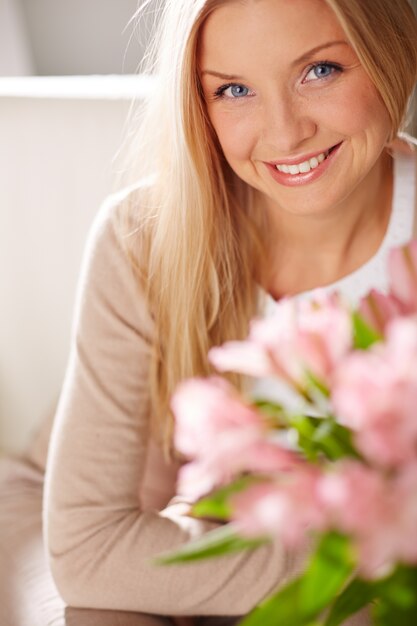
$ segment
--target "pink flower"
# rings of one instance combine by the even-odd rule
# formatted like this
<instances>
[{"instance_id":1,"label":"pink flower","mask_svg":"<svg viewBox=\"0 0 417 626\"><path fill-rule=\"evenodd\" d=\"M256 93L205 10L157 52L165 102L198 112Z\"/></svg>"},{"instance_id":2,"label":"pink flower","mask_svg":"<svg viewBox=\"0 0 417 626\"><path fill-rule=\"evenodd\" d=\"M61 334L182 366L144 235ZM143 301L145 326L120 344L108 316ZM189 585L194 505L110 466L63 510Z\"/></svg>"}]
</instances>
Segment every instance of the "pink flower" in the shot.
<instances>
[{"instance_id":1,"label":"pink flower","mask_svg":"<svg viewBox=\"0 0 417 626\"><path fill-rule=\"evenodd\" d=\"M395 479L393 487L396 502L395 506L396 520L395 546L392 550L402 562L417 565L417 459L415 461L403 467Z\"/></svg>"},{"instance_id":2,"label":"pink flower","mask_svg":"<svg viewBox=\"0 0 417 626\"><path fill-rule=\"evenodd\" d=\"M355 461L341 461L323 474L318 487L319 496L322 504L328 512L329 518L336 527L343 532L361 534L377 526L381 517L381 509L384 505L386 492L386 484L381 473L370 469L363 464Z\"/></svg>"},{"instance_id":3,"label":"pink flower","mask_svg":"<svg viewBox=\"0 0 417 626\"><path fill-rule=\"evenodd\" d=\"M392 249L389 255L388 268L390 287L390 293L386 295L373 290L361 301L360 312L366 321L382 335L384 335L387 324L395 318L417 313L417 239L404 246Z\"/></svg>"},{"instance_id":4,"label":"pink flower","mask_svg":"<svg viewBox=\"0 0 417 626\"><path fill-rule=\"evenodd\" d=\"M262 345L251 341L249 336L249 341L231 341L224 344L224 346L211 348L208 354L210 362L215 366L218 371L232 371L256 377L265 377L273 375L281 375L286 378L285 372L281 372L274 364L268 353ZM251 329L259 322L252 322Z\"/></svg>"},{"instance_id":5,"label":"pink flower","mask_svg":"<svg viewBox=\"0 0 417 626\"><path fill-rule=\"evenodd\" d=\"M325 513L318 498L317 489L319 474L315 468L303 467L283 475L277 481L252 486L244 492L233 497L231 503L233 511L232 518L241 534L248 537L271 536L280 540L289 548L301 547L307 540L308 532L312 530L323 530L326 524Z\"/></svg>"},{"instance_id":6,"label":"pink flower","mask_svg":"<svg viewBox=\"0 0 417 626\"><path fill-rule=\"evenodd\" d=\"M171 400L171 405L176 419L175 446L180 452L189 457L196 457L204 455L210 451L220 436L230 431L238 433L256 435L265 430L261 417L248 405L244 404L233 386L219 376L206 379L193 378L182 382L177 388Z\"/></svg>"},{"instance_id":7,"label":"pink flower","mask_svg":"<svg viewBox=\"0 0 417 626\"><path fill-rule=\"evenodd\" d=\"M386 327L389 322L403 314L403 308L398 300L392 295L385 295L375 290L371 290L369 294L361 300L359 310L364 320L382 336L384 336Z\"/></svg>"},{"instance_id":8,"label":"pink flower","mask_svg":"<svg viewBox=\"0 0 417 626\"><path fill-rule=\"evenodd\" d=\"M220 371L232 371L257 377L264 377L277 376L292 384L297 385L296 381L300 378L302 373L298 364L294 358L293 344L297 328L296 316L297 312L295 300L283 299L277 306L275 315L264 319L255 320L251 322L249 335L247 341L237 341L227 342L223 346L211 349L208 354L210 362ZM274 349L276 345L280 346L282 354L278 359Z\"/></svg>"},{"instance_id":9,"label":"pink flower","mask_svg":"<svg viewBox=\"0 0 417 626\"><path fill-rule=\"evenodd\" d=\"M209 360L221 371L234 371L255 376L278 376L298 389L303 390L307 384L307 372L311 373L326 385L330 383L335 366L351 348L352 340L351 320L348 311L340 302L336 296L325 296L318 292L316 302L307 302L285 299L277 305L275 316L252 322L248 339L244 342L230 342L209 351Z\"/></svg>"},{"instance_id":10,"label":"pink flower","mask_svg":"<svg viewBox=\"0 0 417 626\"><path fill-rule=\"evenodd\" d=\"M175 445L178 450L188 457L193 458L193 462L181 467L179 475L179 489L184 495L197 498L218 486L229 482L239 473L247 471L262 473L286 470L297 462L296 457L293 453L280 447L277 443L268 439L267 427L261 415L242 401L232 386L221 378L212 378L207 380L193 379L183 382L178 388L172 399L172 407L176 418Z\"/></svg>"},{"instance_id":11,"label":"pink flower","mask_svg":"<svg viewBox=\"0 0 417 626\"><path fill-rule=\"evenodd\" d=\"M398 318L387 326L387 340L385 344L377 344L369 352L356 352L346 358L338 370L332 392L332 404L340 422L355 431L356 444L365 457L382 466L399 465L415 458L417 442L417 321L413 318Z\"/></svg>"},{"instance_id":12,"label":"pink flower","mask_svg":"<svg viewBox=\"0 0 417 626\"><path fill-rule=\"evenodd\" d=\"M404 313L417 313L417 239L407 245L400 248L396 248L390 251L388 267L389 273L391 290L393 294L402 304Z\"/></svg>"},{"instance_id":13,"label":"pink flower","mask_svg":"<svg viewBox=\"0 0 417 626\"><path fill-rule=\"evenodd\" d=\"M335 367L346 355L352 346L352 327L350 314L335 294L331 296L323 297L317 302L301 302L300 329L297 345L300 360L309 371L326 383L330 385Z\"/></svg>"},{"instance_id":14,"label":"pink flower","mask_svg":"<svg viewBox=\"0 0 417 626\"><path fill-rule=\"evenodd\" d=\"M306 465L283 474L274 480L253 486L231 498L232 518L240 534L250 537L270 536L283 542L286 547L292 549L304 547L309 533L333 529L350 536L357 554L359 572L365 577L376 578L387 574L397 562L417 565L417 460L403 467L399 472L387 475L356 461L344 460L324 470Z\"/></svg>"},{"instance_id":15,"label":"pink flower","mask_svg":"<svg viewBox=\"0 0 417 626\"><path fill-rule=\"evenodd\" d=\"M398 562L417 564L417 462L412 463L393 476L386 476L357 462L345 461L337 465L321 479L318 489L323 508L327 511L329 525L351 535L357 550L360 571L365 577L373 578L385 575Z\"/></svg>"}]
</instances>

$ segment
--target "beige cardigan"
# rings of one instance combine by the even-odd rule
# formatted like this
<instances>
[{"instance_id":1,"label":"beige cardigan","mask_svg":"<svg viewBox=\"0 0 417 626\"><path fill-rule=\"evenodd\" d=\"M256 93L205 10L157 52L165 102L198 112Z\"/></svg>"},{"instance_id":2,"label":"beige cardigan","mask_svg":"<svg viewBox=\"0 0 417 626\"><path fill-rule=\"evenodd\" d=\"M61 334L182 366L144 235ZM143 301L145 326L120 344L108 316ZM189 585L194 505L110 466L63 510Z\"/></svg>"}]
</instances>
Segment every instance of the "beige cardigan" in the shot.
<instances>
[{"instance_id":1,"label":"beige cardigan","mask_svg":"<svg viewBox=\"0 0 417 626\"><path fill-rule=\"evenodd\" d=\"M51 436L45 481L44 510L44 535L52 572L59 591L67 604L78 607L127 610L172 615L238 615L246 613L292 573L302 559L286 553L279 543L254 551L188 565L157 567L151 561L151 557L180 545L212 528L214 524L183 515L183 505L168 501L175 495L175 483L178 464L167 465L158 446L151 440L149 426L148 365L153 324L128 261L118 244L113 227L114 203L108 202L99 213L89 237L80 280L71 353Z\"/></svg>"},{"instance_id":2,"label":"beige cardigan","mask_svg":"<svg viewBox=\"0 0 417 626\"><path fill-rule=\"evenodd\" d=\"M173 500L178 465L165 463L160 449L151 439L149 425L148 365L153 324L128 261L120 248L113 229L114 202L110 200L103 206L90 233L80 280L71 353L51 437L46 471L44 503L44 535L51 568L58 589L69 606L133 611L172 615L241 615L248 612L277 586L298 571L304 561L303 555L290 554L277 542L254 551L181 566L157 567L151 563L151 557L180 545L212 528L214 524L185 516L182 505ZM367 623L366 612L362 612L347 622L356 626ZM41 465L44 447L41 443L32 449L32 455Z\"/></svg>"}]
</instances>

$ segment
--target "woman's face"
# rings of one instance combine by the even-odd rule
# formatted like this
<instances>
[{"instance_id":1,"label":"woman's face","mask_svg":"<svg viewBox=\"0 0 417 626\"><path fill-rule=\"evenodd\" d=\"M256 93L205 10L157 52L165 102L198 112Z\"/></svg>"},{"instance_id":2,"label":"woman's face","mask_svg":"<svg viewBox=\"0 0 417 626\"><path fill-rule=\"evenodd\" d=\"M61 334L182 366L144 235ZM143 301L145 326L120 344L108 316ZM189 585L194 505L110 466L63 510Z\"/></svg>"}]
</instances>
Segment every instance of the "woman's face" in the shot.
<instances>
[{"instance_id":1,"label":"woman's face","mask_svg":"<svg viewBox=\"0 0 417 626\"><path fill-rule=\"evenodd\" d=\"M199 51L199 70L208 113L228 163L239 177L263 193L272 205L297 215L323 214L346 201L359 184L366 192L367 176L378 160L390 134L390 120L384 104L357 57L332 11L323 0L249 0L228 2L214 11L206 21L200 34Z\"/></svg>"}]
</instances>

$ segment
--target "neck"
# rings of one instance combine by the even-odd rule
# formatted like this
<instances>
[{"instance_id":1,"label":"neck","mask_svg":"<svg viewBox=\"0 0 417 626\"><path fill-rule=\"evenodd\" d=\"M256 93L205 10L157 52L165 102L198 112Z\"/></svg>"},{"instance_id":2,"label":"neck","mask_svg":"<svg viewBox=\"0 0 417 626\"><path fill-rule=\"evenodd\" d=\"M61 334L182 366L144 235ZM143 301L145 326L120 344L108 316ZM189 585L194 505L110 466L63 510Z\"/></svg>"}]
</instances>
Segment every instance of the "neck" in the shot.
<instances>
[{"instance_id":1,"label":"neck","mask_svg":"<svg viewBox=\"0 0 417 626\"><path fill-rule=\"evenodd\" d=\"M301 292L330 284L357 269L372 257L377 251L384 237L388 225L391 212L393 179L391 158L385 151L371 171L345 201L325 214L308 216L290 215L280 211L273 211L273 223L271 223L271 252L268 257L270 270L267 279L267 290L276 298Z\"/></svg>"}]
</instances>

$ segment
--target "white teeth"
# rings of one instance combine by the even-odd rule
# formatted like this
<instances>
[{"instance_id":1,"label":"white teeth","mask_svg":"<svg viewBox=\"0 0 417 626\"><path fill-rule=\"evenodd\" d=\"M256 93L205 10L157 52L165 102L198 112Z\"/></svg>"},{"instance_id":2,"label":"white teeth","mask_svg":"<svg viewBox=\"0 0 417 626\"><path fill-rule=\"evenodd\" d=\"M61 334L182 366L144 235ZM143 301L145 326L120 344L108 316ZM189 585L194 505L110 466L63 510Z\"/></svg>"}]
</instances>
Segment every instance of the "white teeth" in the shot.
<instances>
[{"instance_id":1,"label":"white teeth","mask_svg":"<svg viewBox=\"0 0 417 626\"><path fill-rule=\"evenodd\" d=\"M308 173L312 169L314 169L318 167L320 163L322 163L328 155L329 155L330 151L326 151L308 160L303 162L296 165L288 165L284 164L280 165L276 165L276 169L283 173L288 174L295 175L301 173Z\"/></svg>"}]
</instances>

